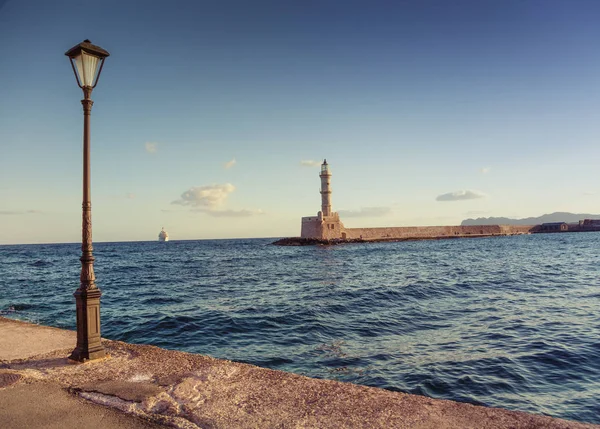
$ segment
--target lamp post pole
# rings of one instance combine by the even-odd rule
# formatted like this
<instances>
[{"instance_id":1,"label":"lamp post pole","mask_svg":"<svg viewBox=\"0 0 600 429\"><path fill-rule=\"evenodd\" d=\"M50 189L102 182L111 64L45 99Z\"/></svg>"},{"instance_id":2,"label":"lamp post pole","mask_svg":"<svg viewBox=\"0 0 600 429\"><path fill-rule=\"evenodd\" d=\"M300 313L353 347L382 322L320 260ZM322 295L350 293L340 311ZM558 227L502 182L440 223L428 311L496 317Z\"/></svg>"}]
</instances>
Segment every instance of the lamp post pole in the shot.
<instances>
[{"instance_id":1,"label":"lamp post pole","mask_svg":"<svg viewBox=\"0 0 600 429\"><path fill-rule=\"evenodd\" d=\"M102 358L106 356L106 352L101 343L100 318L100 304L101 290L95 285L94 262L92 240L90 175L90 119L92 106L91 93L97 83L107 52L86 40L65 53L70 58L78 84L83 89L84 97L81 101L83 108L84 119L83 142L83 191L82 214L82 247L80 285L74 294L76 301L77 345L69 357L70 359L81 362ZM75 60L77 67L77 71L74 62Z\"/></svg>"}]
</instances>

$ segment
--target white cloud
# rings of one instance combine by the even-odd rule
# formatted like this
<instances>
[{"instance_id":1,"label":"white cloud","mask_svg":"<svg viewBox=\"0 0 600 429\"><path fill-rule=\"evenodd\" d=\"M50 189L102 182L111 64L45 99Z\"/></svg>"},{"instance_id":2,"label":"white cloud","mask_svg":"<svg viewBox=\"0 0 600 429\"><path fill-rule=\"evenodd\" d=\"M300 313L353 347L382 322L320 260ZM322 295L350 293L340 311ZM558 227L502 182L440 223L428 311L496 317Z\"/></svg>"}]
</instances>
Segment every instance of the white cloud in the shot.
<instances>
[{"instance_id":1,"label":"white cloud","mask_svg":"<svg viewBox=\"0 0 600 429\"><path fill-rule=\"evenodd\" d=\"M583 192L583 195L590 196L598 194L596 193L598 192L588 191L587 192Z\"/></svg>"},{"instance_id":2,"label":"white cloud","mask_svg":"<svg viewBox=\"0 0 600 429\"><path fill-rule=\"evenodd\" d=\"M229 169L234 166L237 162L235 158L232 159L224 164L224 168L227 169Z\"/></svg>"},{"instance_id":3,"label":"white cloud","mask_svg":"<svg viewBox=\"0 0 600 429\"><path fill-rule=\"evenodd\" d=\"M214 209L224 203L231 192L232 193L236 188L231 184L227 183L225 184L216 184L208 186L193 187L181 194L181 198L172 202L172 204L178 204L186 206L199 207L205 207L210 209Z\"/></svg>"},{"instance_id":4,"label":"white cloud","mask_svg":"<svg viewBox=\"0 0 600 429\"><path fill-rule=\"evenodd\" d=\"M491 171L491 167L484 167L480 169L480 171L482 174L486 174L490 172Z\"/></svg>"},{"instance_id":5,"label":"white cloud","mask_svg":"<svg viewBox=\"0 0 600 429\"><path fill-rule=\"evenodd\" d=\"M343 217L382 217L388 215L392 212L390 207L363 207L358 210L339 210L338 213Z\"/></svg>"},{"instance_id":6,"label":"white cloud","mask_svg":"<svg viewBox=\"0 0 600 429\"><path fill-rule=\"evenodd\" d=\"M255 210L250 210L246 209L238 210L230 210L232 209L224 210L218 210L194 209L194 211L203 212L211 216L216 217L249 217L257 215L264 215L265 213L262 209Z\"/></svg>"},{"instance_id":7,"label":"white cloud","mask_svg":"<svg viewBox=\"0 0 600 429\"><path fill-rule=\"evenodd\" d=\"M133 193L127 193L125 197L125 198L129 199L133 199L135 198L135 194Z\"/></svg>"},{"instance_id":8,"label":"white cloud","mask_svg":"<svg viewBox=\"0 0 600 429\"><path fill-rule=\"evenodd\" d=\"M308 160L304 160L300 161L300 163L301 166L310 167L317 167L321 165L321 163L320 161Z\"/></svg>"},{"instance_id":9,"label":"white cloud","mask_svg":"<svg viewBox=\"0 0 600 429\"><path fill-rule=\"evenodd\" d=\"M32 214L41 214L42 212L43 211L37 210L15 211L7 210L0 210L0 215L13 215Z\"/></svg>"},{"instance_id":10,"label":"white cloud","mask_svg":"<svg viewBox=\"0 0 600 429\"><path fill-rule=\"evenodd\" d=\"M146 142L145 145L145 150L149 153L153 153L157 152L158 148L158 143L154 142Z\"/></svg>"},{"instance_id":11,"label":"white cloud","mask_svg":"<svg viewBox=\"0 0 600 429\"><path fill-rule=\"evenodd\" d=\"M460 190L458 191L452 192L440 195L436 197L436 201L455 201L476 199L483 198L487 196L483 193L475 190Z\"/></svg>"},{"instance_id":12,"label":"white cloud","mask_svg":"<svg viewBox=\"0 0 600 429\"><path fill-rule=\"evenodd\" d=\"M213 217L248 217L266 214L263 210L240 209L238 210L221 208L225 203L229 195L236 189L235 186L229 183L223 184L215 184L208 186L193 187L182 194L180 199L173 201L172 204L177 204L191 207L191 212L203 213ZM172 210L161 210L164 212L169 212Z\"/></svg>"}]
</instances>

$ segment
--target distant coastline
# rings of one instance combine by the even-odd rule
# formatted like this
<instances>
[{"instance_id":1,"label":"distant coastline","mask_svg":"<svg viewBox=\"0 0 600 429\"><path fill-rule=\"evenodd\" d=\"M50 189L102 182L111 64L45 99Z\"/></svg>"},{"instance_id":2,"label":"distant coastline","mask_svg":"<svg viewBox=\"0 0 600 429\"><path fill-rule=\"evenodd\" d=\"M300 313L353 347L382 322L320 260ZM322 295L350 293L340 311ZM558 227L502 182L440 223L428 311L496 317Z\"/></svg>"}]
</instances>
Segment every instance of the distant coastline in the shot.
<instances>
[{"instance_id":1,"label":"distant coastline","mask_svg":"<svg viewBox=\"0 0 600 429\"><path fill-rule=\"evenodd\" d=\"M505 217L491 217L469 218L462 221L460 226L491 225L541 225L547 223L563 222L568 223L577 223L583 219L589 219L596 220L600 219L600 214L577 213L563 212L554 212L549 214L545 214L537 217L533 217L517 219Z\"/></svg>"}]
</instances>

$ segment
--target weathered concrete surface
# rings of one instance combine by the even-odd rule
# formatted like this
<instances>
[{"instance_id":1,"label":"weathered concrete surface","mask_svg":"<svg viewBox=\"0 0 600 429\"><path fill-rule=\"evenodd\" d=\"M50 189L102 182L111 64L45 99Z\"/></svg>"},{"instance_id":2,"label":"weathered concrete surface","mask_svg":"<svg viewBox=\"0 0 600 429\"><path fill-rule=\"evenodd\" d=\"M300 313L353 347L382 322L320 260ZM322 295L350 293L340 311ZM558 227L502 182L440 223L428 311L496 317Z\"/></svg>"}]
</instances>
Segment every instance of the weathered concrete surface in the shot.
<instances>
[{"instance_id":1,"label":"weathered concrete surface","mask_svg":"<svg viewBox=\"0 0 600 429\"><path fill-rule=\"evenodd\" d=\"M16 372L24 377L15 387L25 383L49 383L71 389L87 399L168 424L185 428L354 428L524 428L576 429L600 427L542 416L434 399L334 381L320 380L199 355L166 350L151 346L143 346L105 340L103 343L111 355L110 359L82 364L70 364L65 357L71 349L59 350L32 358L0 362L0 370ZM139 402L121 399L135 389L135 383L142 383L144 394L137 398ZM11 322L0 318L0 333ZM148 387L149 383L158 386L155 390Z\"/></svg>"},{"instance_id":2,"label":"weathered concrete surface","mask_svg":"<svg viewBox=\"0 0 600 429\"><path fill-rule=\"evenodd\" d=\"M114 396L125 401L136 402L140 403L164 392L158 385L149 382L137 381L125 381L118 380L114 381L95 382L79 386L77 390L88 392L94 392L106 395Z\"/></svg>"},{"instance_id":3,"label":"weathered concrete surface","mask_svg":"<svg viewBox=\"0 0 600 429\"><path fill-rule=\"evenodd\" d=\"M56 429L73 428L100 429L115 428L156 429L165 428L162 425L141 419L137 417L125 414L116 410L97 405L71 394L56 384L37 383L35 384L22 384L12 388L0 389L0 428L11 429L31 429L35 428Z\"/></svg>"},{"instance_id":4,"label":"weathered concrete surface","mask_svg":"<svg viewBox=\"0 0 600 429\"><path fill-rule=\"evenodd\" d=\"M0 361L5 360L21 359L53 351L59 349L69 348L73 349L76 344L76 333L72 331L40 326L18 321L11 321L11 323L2 323L0 326Z\"/></svg>"}]
</instances>

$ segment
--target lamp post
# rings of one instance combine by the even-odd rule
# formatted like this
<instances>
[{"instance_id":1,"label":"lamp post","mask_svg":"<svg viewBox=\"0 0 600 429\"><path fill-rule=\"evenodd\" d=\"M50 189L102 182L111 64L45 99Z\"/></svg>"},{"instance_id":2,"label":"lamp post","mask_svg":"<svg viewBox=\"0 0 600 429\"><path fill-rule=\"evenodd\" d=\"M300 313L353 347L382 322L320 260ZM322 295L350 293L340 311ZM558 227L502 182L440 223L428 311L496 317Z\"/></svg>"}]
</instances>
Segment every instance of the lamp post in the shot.
<instances>
[{"instance_id":1,"label":"lamp post","mask_svg":"<svg viewBox=\"0 0 600 429\"><path fill-rule=\"evenodd\" d=\"M90 118L93 102L90 97L93 90L97 84L105 59L110 53L86 40L64 53L69 57L78 85L83 91L85 97L82 101L84 117L83 148L83 192L82 215L82 247L80 285L74 294L76 301L77 344L69 358L81 362L106 357L106 352L101 343L100 324L100 302L101 292L95 283L95 277L93 268L91 210L90 185Z\"/></svg>"}]
</instances>

